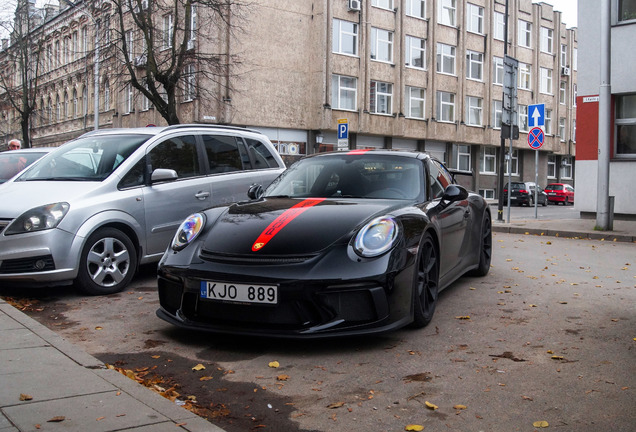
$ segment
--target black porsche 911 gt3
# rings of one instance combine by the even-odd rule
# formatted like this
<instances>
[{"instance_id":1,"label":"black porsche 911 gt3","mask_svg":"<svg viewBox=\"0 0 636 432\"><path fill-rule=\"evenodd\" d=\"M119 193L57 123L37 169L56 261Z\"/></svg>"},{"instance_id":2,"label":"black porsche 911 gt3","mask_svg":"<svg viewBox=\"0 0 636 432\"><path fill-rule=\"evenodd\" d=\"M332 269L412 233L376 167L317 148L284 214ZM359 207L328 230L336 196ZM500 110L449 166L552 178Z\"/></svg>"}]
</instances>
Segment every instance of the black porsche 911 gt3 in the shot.
<instances>
[{"instance_id":1,"label":"black porsche 911 gt3","mask_svg":"<svg viewBox=\"0 0 636 432\"><path fill-rule=\"evenodd\" d=\"M490 211L484 198L456 184L453 174L440 162L424 153L383 150L354 150L308 156L291 166L264 191L257 184L249 190L249 201L211 208L188 217L181 225L158 267L159 317L177 326L222 333L305 338L385 332L408 325L423 327L432 320L439 291L467 272L483 276L489 272L492 248Z\"/></svg>"}]
</instances>

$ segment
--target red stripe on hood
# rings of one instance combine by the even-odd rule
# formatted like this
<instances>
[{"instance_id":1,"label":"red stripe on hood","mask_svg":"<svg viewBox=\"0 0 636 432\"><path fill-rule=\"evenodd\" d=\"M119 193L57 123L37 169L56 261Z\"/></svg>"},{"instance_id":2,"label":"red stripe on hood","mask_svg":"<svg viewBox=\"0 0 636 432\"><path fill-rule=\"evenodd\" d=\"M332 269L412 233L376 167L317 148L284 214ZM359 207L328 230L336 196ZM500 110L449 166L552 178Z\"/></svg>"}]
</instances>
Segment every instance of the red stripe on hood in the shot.
<instances>
[{"instance_id":1,"label":"red stripe on hood","mask_svg":"<svg viewBox=\"0 0 636 432\"><path fill-rule=\"evenodd\" d=\"M280 230L297 217L311 207L316 205L325 200L325 198L314 198L308 199L302 201L288 209L276 218L259 236L252 247L252 251L260 251L273 237L277 235Z\"/></svg>"}]
</instances>

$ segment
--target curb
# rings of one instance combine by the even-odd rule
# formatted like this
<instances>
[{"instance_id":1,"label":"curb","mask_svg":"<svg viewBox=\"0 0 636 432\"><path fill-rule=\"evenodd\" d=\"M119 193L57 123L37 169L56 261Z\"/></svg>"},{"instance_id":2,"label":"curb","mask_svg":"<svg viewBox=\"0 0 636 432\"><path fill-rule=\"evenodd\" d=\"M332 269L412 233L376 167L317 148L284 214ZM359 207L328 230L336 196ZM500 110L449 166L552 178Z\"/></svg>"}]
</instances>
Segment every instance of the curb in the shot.
<instances>
[{"instance_id":1,"label":"curb","mask_svg":"<svg viewBox=\"0 0 636 432\"><path fill-rule=\"evenodd\" d=\"M494 223L491 228L495 232L499 232L511 234L527 234L543 236L547 236L567 238L582 239L605 241L622 242L636 243L636 237L629 235L614 234L607 232L589 232L591 233L573 231L548 229L534 228L519 226L498 226Z\"/></svg>"}]
</instances>

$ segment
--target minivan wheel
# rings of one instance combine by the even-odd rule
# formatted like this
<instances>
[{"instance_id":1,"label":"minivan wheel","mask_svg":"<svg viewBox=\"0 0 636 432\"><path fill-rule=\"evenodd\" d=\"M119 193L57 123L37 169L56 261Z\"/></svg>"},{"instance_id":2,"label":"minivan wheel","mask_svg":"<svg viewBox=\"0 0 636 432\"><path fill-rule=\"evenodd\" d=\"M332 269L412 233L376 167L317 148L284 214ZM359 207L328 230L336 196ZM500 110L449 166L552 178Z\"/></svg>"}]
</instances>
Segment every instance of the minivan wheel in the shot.
<instances>
[{"instance_id":1,"label":"minivan wheel","mask_svg":"<svg viewBox=\"0 0 636 432\"><path fill-rule=\"evenodd\" d=\"M119 230L112 228L103 228L98 230L89 237L82 251L76 284L79 289L90 295L102 295L115 293L121 291L132 281L137 265L137 257L134 245L128 236Z\"/></svg>"}]
</instances>

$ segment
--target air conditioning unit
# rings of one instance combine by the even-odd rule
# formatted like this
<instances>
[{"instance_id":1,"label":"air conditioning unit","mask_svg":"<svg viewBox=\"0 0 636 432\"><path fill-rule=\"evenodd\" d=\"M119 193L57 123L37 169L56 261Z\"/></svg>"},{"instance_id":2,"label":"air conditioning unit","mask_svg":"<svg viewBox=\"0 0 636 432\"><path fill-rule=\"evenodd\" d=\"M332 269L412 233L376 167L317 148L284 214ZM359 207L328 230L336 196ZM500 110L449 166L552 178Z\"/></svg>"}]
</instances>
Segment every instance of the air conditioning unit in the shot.
<instances>
[{"instance_id":1,"label":"air conditioning unit","mask_svg":"<svg viewBox=\"0 0 636 432\"><path fill-rule=\"evenodd\" d=\"M187 41L187 50L189 51L194 49L195 41L192 39L191 39Z\"/></svg>"},{"instance_id":2,"label":"air conditioning unit","mask_svg":"<svg viewBox=\"0 0 636 432\"><path fill-rule=\"evenodd\" d=\"M351 11L360 11L361 9L361 0L348 0L348 10Z\"/></svg>"},{"instance_id":3,"label":"air conditioning unit","mask_svg":"<svg viewBox=\"0 0 636 432\"><path fill-rule=\"evenodd\" d=\"M147 61L147 56L145 55L141 55L137 57L136 57L133 62L135 67L142 67L146 65Z\"/></svg>"},{"instance_id":4,"label":"air conditioning unit","mask_svg":"<svg viewBox=\"0 0 636 432\"><path fill-rule=\"evenodd\" d=\"M564 76L570 76L571 74L570 68L568 67L562 67L561 70L561 75Z\"/></svg>"}]
</instances>

